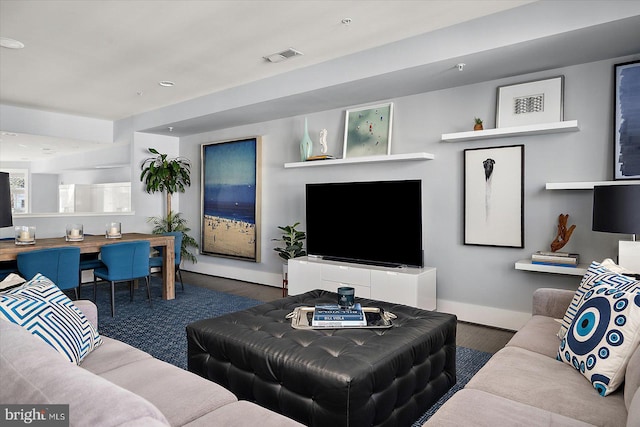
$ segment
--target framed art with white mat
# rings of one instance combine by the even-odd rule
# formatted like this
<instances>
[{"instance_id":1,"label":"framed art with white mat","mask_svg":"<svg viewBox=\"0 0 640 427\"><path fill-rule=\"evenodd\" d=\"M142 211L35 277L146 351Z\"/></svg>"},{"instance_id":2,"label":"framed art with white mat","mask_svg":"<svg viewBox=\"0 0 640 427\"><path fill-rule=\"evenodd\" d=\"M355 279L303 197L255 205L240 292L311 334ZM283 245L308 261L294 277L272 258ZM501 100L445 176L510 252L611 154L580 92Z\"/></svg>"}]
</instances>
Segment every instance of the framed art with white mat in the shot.
<instances>
[{"instance_id":1,"label":"framed art with white mat","mask_svg":"<svg viewBox=\"0 0 640 427\"><path fill-rule=\"evenodd\" d=\"M347 158L382 155L389 155L391 147L391 138L393 115L393 103L387 103L385 104L361 107L347 110L345 118L345 130L344 137L343 158Z\"/></svg>"},{"instance_id":2,"label":"framed art with white mat","mask_svg":"<svg viewBox=\"0 0 640 427\"><path fill-rule=\"evenodd\" d=\"M563 107L564 75L552 78L498 87L497 92L496 119L496 128L512 127L563 121Z\"/></svg>"},{"instance_id":3,"label":"framed art with white mat","mask_svg":"<svg viewBox=\"0 0 640 427\"><path fill-rule=\"evenodd\" d=\"M524 145L513 145L487 148L464 149L464 245L472 245L524 248Z\"/></svg>"}]
</instances>

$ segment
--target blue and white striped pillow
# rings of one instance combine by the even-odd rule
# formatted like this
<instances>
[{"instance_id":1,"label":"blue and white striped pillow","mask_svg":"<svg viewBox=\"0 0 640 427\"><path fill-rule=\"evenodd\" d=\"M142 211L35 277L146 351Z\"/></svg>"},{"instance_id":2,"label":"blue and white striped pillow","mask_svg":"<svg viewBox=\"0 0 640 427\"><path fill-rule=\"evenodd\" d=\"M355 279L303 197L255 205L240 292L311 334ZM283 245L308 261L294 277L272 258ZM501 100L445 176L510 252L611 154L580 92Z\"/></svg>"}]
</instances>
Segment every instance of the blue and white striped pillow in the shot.
<instances>
[{"instance_id":1,"label":"blue and white striped pillow","mask_svg":"<svg viewBox=\"0 0 640 427\"><path fill-rule=\"evenodd\" d=\"M634 293L640 292L640 282L630 277L611 271L603 265L597 262L592 262L582 280L562 320L560 329L557 335L561 339L565 338L566 333L582 303L585 294L592 289L594 285L607 285L622 291Z\"/></svg>"},{"instance_id":2,"label":"blue and white striped pillow","mask_svg":"<svg viewBox=\"0 0 640 427\"><path fill-rule=\"evenodd\" d=\"M78 364L94 349L102 343L101 337L84 315L56 285L43 275L37 274L34 278L22 286L0 293L0 319L4 319L21 326L50 345L71 362Z\"/></svg>"}]
</instances>

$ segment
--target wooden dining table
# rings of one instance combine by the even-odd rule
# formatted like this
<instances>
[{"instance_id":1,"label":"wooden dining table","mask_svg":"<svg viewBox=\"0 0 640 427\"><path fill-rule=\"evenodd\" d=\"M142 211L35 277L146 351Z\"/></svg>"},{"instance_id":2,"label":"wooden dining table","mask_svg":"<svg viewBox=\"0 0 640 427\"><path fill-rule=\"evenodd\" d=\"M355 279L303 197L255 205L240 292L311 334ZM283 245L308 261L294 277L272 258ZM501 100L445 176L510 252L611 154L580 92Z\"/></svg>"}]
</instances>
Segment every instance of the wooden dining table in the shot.
<instances>
[{"instance_id":1,"label":"wooden dining table","mask_svg":"<svg viewBox=\"0 0 640 427\"><path fill-rule=\"evenodd\" d=\"M45 238L37 238L35 244L27 245L18 245L12 240L0 241L0 261L11 261L17 259L18 254L25 252L41 249L67 247L79 247L81 253L99 253L101 248L106 245L124 242L145 240L150 242L151 247L162 247L163 265L170 267L162 269L163 276L162 299L170 300L175 298L175 268L173 268L175 261L174 237L154 234L132 233L123 233L121 238L107 238L103 235L85 235L83 241L67 242L65 237Z\"/></svg>"}]
</instances>

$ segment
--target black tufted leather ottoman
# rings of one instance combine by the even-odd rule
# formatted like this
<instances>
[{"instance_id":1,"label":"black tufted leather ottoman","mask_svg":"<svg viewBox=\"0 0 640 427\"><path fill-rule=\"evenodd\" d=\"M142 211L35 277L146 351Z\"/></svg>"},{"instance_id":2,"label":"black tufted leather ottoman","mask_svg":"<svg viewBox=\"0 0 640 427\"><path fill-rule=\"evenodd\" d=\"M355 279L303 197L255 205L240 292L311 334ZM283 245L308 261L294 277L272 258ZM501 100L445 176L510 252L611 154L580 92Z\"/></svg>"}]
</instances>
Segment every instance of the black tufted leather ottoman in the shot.
<instances>
[{"instance_id":1,"label":"black tufted leather ottoman","mask_svg":"<svg viewBox=\"0 0 640 427\"><path fill-rule=\"evenodd\" d=\"M195 322L187 326L188 348L188 369L229 389L240 399L252 401L307 425L319 427L356 426L410 426L456 382L456 316L361 298L355 299L364 306L380 307L397 315L392 328L384 329L299 330L292 328L285 315L298 306L313 306L318 303L336 303L337 295L331 292L317 290L288 297L228 315Z\"/></svg>"}]
</instances>

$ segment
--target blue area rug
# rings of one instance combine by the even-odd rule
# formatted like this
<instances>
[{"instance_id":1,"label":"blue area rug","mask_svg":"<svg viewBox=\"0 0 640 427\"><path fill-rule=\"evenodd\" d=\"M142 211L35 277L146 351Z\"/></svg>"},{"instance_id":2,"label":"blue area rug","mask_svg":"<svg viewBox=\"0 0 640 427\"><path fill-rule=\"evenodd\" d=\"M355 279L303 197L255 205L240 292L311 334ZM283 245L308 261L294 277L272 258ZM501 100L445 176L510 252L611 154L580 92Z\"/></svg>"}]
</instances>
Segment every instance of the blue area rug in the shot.
<instances>
[{"instance_id":1,"label":"blue area rug","mask_svg":"<svg viewBox=\"0 0 640 427\"><path fill-rule=\"evenodd\" d=\"M187 370L187 341L185 329L187 325L197 320L215 317L225 314L246 309L261 304L261 301L185 284L185 293L178 287L175 300L167 301L160 299L161 287L159 279L154 278L152 282L153 309L149 306L146 290L143 284L135 292L134 301L130 302L127 284L116 285L116 317L111 317L109 297L109 285L99 284L97 300L99 319L99 330L101 334L121 341L147 352L156 358ZM492 354L458 346L456 352L457 382L432 408L425 408L426 412L414 423L412 427L420 426L449 398L457 391L465 386L469 380L490 358ZM91 286L83 287L83 297L93 296Z\"/></svg>"}]
</instances>

